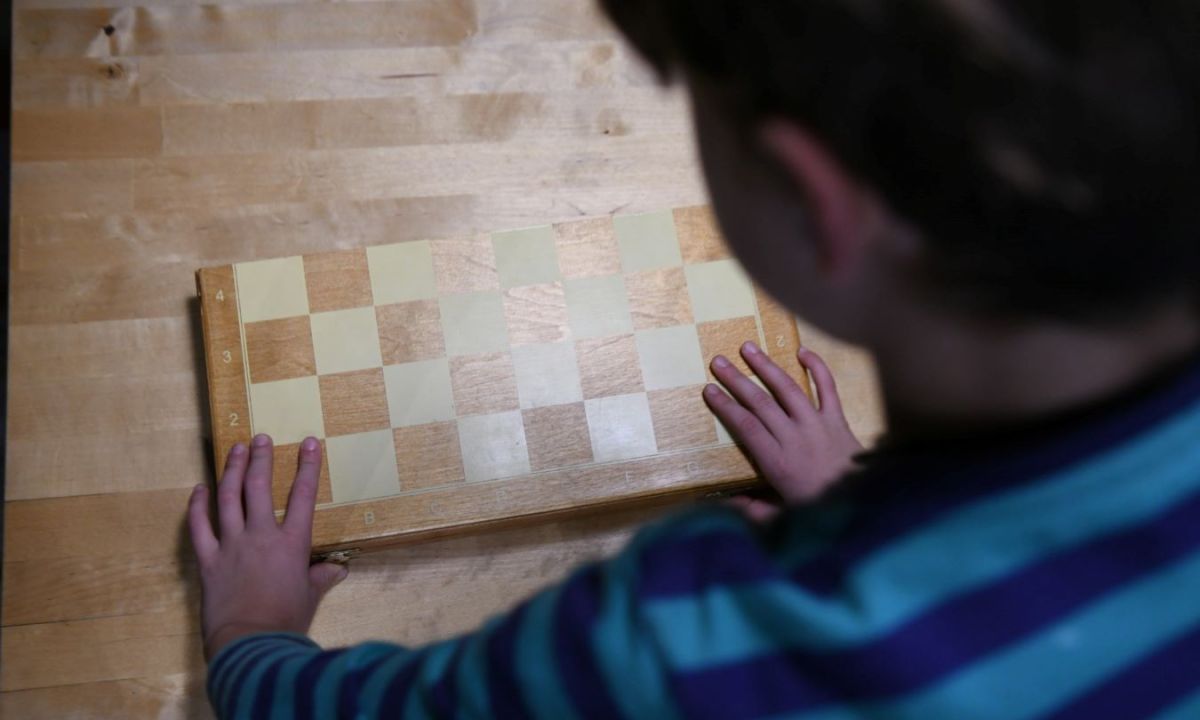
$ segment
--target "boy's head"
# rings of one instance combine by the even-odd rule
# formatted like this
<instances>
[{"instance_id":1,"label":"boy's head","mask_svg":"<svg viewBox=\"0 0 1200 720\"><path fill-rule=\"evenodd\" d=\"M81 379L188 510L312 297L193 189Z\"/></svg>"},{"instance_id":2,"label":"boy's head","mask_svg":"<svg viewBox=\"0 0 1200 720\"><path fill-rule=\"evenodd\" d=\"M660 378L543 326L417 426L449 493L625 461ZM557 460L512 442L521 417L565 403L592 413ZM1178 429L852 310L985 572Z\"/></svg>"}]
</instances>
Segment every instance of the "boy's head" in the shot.
<instances>
[{"instance_id":1,"label":"boy's head","mask_svg":"<svg viewBox=\"0 0 1200 720\"><path fill-rule=\"evenodd\" d=\"M1189 0L770 0L603 0L608 13L664 77L683 77L692 93L701 154L717 211L729 240L757 280L811 320L850 338L897 293L1004 323L1039 320L1102 324L1171 303L1194 302L1200 265L1200 43L1200 8Z\"/></svg>"}]
</instances>

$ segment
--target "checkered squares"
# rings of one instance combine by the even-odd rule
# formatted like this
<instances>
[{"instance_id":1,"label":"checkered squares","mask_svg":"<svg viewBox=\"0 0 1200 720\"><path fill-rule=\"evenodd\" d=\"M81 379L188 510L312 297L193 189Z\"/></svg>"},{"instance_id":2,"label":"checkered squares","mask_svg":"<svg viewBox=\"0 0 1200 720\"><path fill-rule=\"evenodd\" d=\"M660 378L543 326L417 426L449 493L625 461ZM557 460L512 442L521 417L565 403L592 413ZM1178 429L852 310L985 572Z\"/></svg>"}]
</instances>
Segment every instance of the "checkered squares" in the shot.
<instances>
[{"instance_id":1,"label":"checkered squares","mask_svg":"<svg viewBox=\"0 0 1200 720\"><path fill-rule=\"evenodd\" d=\"M565 292L561 282L513 287L504 293L504 304L505 322L510 343L516 345L556 342L569 339L570 333Z\"/></svg>"},{"instance_id":2,"label":"checkered squares","mask_svg":"<svg viewBox=\"0 0 1200 720\"><path fill-rule=\"evenodd\" d=\"M626 279L633 325L635 330L685 325L693 323L692 302L689 298L688 286L683 267L674 267L630 274Z\"/></svg>"},{"instance_id":3,"label":"checkered squares","mask_svg":"<svg viewBox=\"0 0 1200 720\"><path fill-rule=\"evenodd\" d=\"M475 292L441 297L439 301L447 354L451 356L485 353L505 350L509 345L504 312L503 298L499 292Z\"/></svg>"},{"instance_id":4,"label":"checkered squares","mask_svg":"<svg viewBox=\"0 0 1200 720\"><path fill-rule=\"evenodd\" d=\"M315 363L318 374L339 373L382 366L379 334L374 308L368 307L314 314L310 316Z\"/></svg>"},{"instance_id":5,"label":"checkered squares","mask_svg":"<svg viewBox=\"0 0 1200 720\"><path fill-rule=\"evenodd\" d=\"M575 338L596 338L631 332L633 327L629 301L624 278L619 275L603 277L578 279L565 281L565 296L571 332Z\"/></svg>"},{"instance_id":6,"label":"checkered squares","mask_svg":"<svg viewBox=\"0 0 1200 720\"><path fill-rule=\"evenodd\" d=\"M586 401L585 408L595 456L598 461L626 460L655 454L657 449L647 396L643 393L629 395L605 397Z\"/></svg>"},{"instance_id":7,"label":"checkered squares","mask_svg":"<svg viewBox=\"0 0 1200 720\"><path fill-rule=\"evenodd\" d=\"M493 237L497 271L502 289L554 282L560 277L555 247L555 237L553 229L547 226L507 232L496 233Z\"/></svg>"},{"instance_id":8,"label":"checkered squares","mask_svg":"<svg viewBox=\"0 0 1200 720\"><path fill-rule=\"evenodd\" d=\"M465 476L468 482L477 482L525 474L531 471L523 421L521 412L511 412L462 417L458 422Z\"/></svg>"},{"instance_id":9,"label":"checkered squares","mask_svg":"<svg viewBox=\"0 0 1200 720\"><path fill-rule=\"evenodd\" d=\"M370 280L369 286L375 303L379 305L387 305L434 298L437 294L433 262L433 254L429 240L366 248L365 254Z\"/></svg>"},{"instance_id":10,"label":"checkered squares","mask_svg":"<svg viewBox=\"0 0 1200 720\"><path fill-rule=\"evenodd\" d=\"M309 309L303 259L298 257L273 260L266 260L243 263L234 266L239 296L239 309L241 322L246 323L307 315Z\"/></svg>"},{"instance_id":11,"label":"checkered squares","mask_svg":"<svg viewBox=\"0 0 1200 720\"><path fill-rule=\"evenodd\" d=\"M373 303L373 289L368 268L368 253L363 248L348 251L309 255L303 258L309 310L315 313L369 306Z\"/></svg>"},{"instance_id":12,"label":"checkered squares","mask_svg":"<svg viewBox=\"0 0 1200 720\"><path fill-rule=\"evenodd\" d=\"M578 221L498 233L381 246L236 265L253 431L273 434L282 466L293 470L299 441L312 434L326 447L319 503L344 503L583 465L630 460L730 441L700 397L712 355L721 354L740 364L739 347L746 340L762 341L762 325L753 288L726 251L707 208L687 208L674 211ZM282 507L291 478L281 471L275 482L276 506Z\"/></svg>"},{"instance_id":13,"label":"checkered squares","mask_svg":"<svg viewBox=\"0 0 1200 720\"><path fill-rule=\"evenodd\" d=\"M425 361L387 366L383 370L389 414L392 427L402 427L452 419L455 415L452 398L449 362L447 357Z\"/></svg>"},{"instance_id":14,"label":"checkered squares","mask_svg":"<svg viewBox=\"0 0 1200 720\"><path fill-rule=\"evenodd\" d=\"M620 252L623 271L629 273L678 266L682 265L682 255L676 232L672 212L659 212L640 215L614 217L614 227Z\"/></svg>"},{"instance_id":15,"label":"checkered squares","mask_svg":"<svg viewBox=\"0 0 1200 720\"><path fill-rule=\"evenodd\" d=\"M308 318L302 316L275 320L259 321L245 324L244 331L249 352L247 359L251 382L258 383L308 376L315 373L315 362L311 328Z\"/></svg>"},{"instance_id":16,"label":"checkered squares","mask_svg":"<svg viewBox=\"0 0 1200 720\"><path fill-rule=\"evenodd\" d=\"M550 343L533 345L513 346L512 353L521 408L530 408L574 402L583 400L579 373L574 346L570 343Z\"/></svg>"}]
</instances>

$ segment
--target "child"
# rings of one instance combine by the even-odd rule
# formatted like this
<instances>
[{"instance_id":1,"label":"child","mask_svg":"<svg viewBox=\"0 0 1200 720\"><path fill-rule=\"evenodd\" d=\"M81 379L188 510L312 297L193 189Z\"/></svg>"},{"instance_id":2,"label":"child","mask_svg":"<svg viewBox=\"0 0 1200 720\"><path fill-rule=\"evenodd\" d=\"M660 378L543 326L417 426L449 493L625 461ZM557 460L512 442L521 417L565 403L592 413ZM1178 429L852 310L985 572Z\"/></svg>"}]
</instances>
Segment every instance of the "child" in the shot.
<instances>
[{"instance_id":1,"label":"child","mask_svg":"<svg viewBox=\"0 0 1200 720\"><path fill-rule=\"evenodd\" d=\"M345 573L332 565L306 565L320 446L307 441L283 526L271 518L269 439L232 451L218 494L219 541L206 515L206 490L198 485L188 512L202 579L210 697L221 717L710 717L1081 718L1200 717L1200 337L1196 278L1200 270L1200 44L1200 14L1181 0L606 0L609 14L664 76L682 78L691 94L704 169L727 241L758 282L806 320L875 353L892 435L873 453L857 456L828 371L812 353L798 358L817 379L818 408L750 343L743 357L772 391L763 392L720 357L712 362L724 390L708 386L703 393L783 499L702 508L646 529L616 558L584 569L471 634L415 650L377 642L325 652L304 636L321 594Z\"/></svg>"}]
</instances>

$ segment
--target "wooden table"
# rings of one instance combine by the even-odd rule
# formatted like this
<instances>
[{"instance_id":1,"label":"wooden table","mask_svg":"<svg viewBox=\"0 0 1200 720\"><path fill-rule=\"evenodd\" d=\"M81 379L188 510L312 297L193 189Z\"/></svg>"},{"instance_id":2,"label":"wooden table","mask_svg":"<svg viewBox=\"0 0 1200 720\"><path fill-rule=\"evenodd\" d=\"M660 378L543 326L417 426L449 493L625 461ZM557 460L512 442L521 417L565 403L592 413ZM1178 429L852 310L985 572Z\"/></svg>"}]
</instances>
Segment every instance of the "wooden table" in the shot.
<instances>
[{"instance_id":1,"label":"wooden table","mask_svg":"<svg viewBox=\"0 0 1200 720\"><path fill-rule=\"evenodd\" d=\"M180 0L17 0L15 14L12 321L0 712L5 717L208 717L198 627L198 586L182 520L188 489L211 473L193 272L199 266L564 220L584 214L657 209L705 202L682 95L661 90L586 0L397 0L386 2L190 5ZM581 563L614 552L634 527L663 509L640 509L423 544L356 560L350 578L326 600L312 632L324 644L379 638L419 644L470 628ZM810 334L804 342L831 357L856 429L871 437L880 426L870 365L857 353Z\"/></svg>"}]
</instances>

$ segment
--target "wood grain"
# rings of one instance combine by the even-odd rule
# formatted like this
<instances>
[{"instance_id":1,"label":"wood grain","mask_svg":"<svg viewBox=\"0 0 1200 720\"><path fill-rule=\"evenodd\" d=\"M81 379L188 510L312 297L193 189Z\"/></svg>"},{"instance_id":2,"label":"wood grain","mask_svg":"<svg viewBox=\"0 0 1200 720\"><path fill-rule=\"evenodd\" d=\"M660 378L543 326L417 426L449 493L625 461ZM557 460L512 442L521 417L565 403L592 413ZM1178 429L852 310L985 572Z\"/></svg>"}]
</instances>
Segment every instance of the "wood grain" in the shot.
<instances>
[{"instance_id":1,"label":"wood grain","mask_svg":"<svg viewBox=\"0 0 1200 720\"><path fill-rule=\"evenodd\" d=\"M255 0L199 6L191 0L15 0L10 396L0 678L0 717L208 717L197 623L197 585L181 521L189 487L213 474L194 269L253 259L317 253L425 238L466 238L483 231L705 203L682 93L661 89L587 0L416 0L328 3L306 0ZM650 497L637 508L423 543L353 561L351 577L331 594L318 614L313 635L329 645L378 638L417 644L463 632L586 561L616 552L634 527L665 511ZM877 393L866 358L804 329L805 343L823 352L836 372L852 428L871 437L881 428Z\"/></svg>"},{"instance_id":2,"label":"wood grain","mask_svg":"<svg viewBox=\"0 0 1200 720\"><path fill-rule=\"evenodd\" d=\"M214 456L219 459L225 458L234 445L240 443L249 445L252 427L247 386L245 380L247 368L239 320L237 287L232 267L207 270L197 274L198 289L202 310L203 336L207 342L204 347L210 417L213 421L213 438ZM219 476L221 463L214 463L214 469Z\"/></svg>"}]
</instances>

